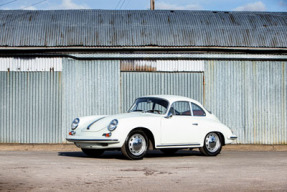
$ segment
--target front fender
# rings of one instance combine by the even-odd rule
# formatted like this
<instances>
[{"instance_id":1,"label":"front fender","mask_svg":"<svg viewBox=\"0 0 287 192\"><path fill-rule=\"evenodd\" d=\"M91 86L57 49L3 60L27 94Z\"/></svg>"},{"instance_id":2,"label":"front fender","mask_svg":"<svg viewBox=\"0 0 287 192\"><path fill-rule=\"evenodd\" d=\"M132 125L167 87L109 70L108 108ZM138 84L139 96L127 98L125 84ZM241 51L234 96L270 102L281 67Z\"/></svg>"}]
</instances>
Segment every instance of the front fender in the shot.
<instances>
[{"instance_id":1,"label":"front fender","mask_svg":"<svg viewBox=\"0 0 287 192\"><path fill-rule=\"evenodd\" d=\"M150 116L148 119L144 118L123 119L119 120L118 126L116 130L112 132L114 138L119 138L121 146L122 145L124 144L124 142L131 131L138 128L143 128L149 130L153 135L155 144L157 144L160 140L160 121L157 116L151 119Z\"/></svg>"}]
</instances>

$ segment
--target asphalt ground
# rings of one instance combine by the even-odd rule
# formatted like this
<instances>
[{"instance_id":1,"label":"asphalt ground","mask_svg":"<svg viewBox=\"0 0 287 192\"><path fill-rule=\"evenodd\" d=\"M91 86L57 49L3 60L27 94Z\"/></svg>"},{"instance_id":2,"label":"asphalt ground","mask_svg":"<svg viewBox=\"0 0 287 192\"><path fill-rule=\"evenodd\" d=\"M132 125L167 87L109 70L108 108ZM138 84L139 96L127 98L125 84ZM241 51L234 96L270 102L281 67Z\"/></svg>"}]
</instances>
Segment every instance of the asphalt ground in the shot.
<instances>
[{"instance_id":1,"label":"asphalt ground","mask_svg":"<svg viewBox=\"0 0 287 192\"><path fill-rule=\"evenodd\" d=\"M0 151L81 151L81 149L77 148L73 143L65 144L26 144L6 143L1 143L0 146ZM275 145L270 145L250 144L232 144L230 145L225 145L223 148L224 151L276 151L283 151L287 152L287 144Z\"/></svg>"},{"instance_id":2,"label":"asphalt ground","mask_svg":"<svg viewBox=\"0 0 287 192\"><path fill-rule=\"evenodd\" d=\"M89 158L79 151L0 151L0 191L98 191L123 191L127 192L132 191L142 192L153 191L174 191L178 192L187 191L287 191L287 152L269 151L230 151L226 150L216 157L209 157L203 156L197 151L181 151L172 156L167 156L158 151L150 151L143 160L135 161L127 160L122 156L121 152L113 151L107 151L101 158Z\"/></svg>"}]
</instances>

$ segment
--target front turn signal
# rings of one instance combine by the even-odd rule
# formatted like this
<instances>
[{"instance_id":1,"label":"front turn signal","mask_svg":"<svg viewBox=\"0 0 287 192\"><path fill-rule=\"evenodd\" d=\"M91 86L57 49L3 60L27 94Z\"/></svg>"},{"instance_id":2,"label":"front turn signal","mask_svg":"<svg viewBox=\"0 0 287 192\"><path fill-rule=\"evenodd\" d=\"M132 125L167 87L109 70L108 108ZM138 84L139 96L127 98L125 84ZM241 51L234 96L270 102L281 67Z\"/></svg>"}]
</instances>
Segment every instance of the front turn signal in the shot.
<instances>
[{"instance_id":1,"label":"front turn signal","mask_svg":"<svg viewBox=\"0 0 287 192\"><path fill-rule=\"evenodd\" d=\"M70 133L69 131L69 135L75 135L76 132L75 131L71 131Z\"/></svg>"}]
</instances>

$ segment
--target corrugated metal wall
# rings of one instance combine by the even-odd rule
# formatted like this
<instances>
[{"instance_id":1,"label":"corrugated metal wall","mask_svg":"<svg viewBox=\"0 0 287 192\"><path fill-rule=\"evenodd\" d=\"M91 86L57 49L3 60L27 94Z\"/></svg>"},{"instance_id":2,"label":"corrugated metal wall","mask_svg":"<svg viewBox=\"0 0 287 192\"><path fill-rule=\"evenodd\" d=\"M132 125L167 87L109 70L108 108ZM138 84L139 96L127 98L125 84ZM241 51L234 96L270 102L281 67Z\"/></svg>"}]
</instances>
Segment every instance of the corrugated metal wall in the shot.
<instances>
[{"instance_id":1,"label":"corrugated metal wall","mask_svg":"<svg viewBox=\"0 0 287 192\"><path fill-rule=\"evenodd\" d=\"M18 58L0 58L0 67L2 70L0 74L0 143L64 143L72 121L76 117L81 116L103 114L114 114L120 112L120 66L119 61L81 61L70 59L63 59L63 67L62 60L57 59L33 58L22 59ZM45 72L54 66L57 69L63 70L63 72ZM5 69L9 65L13 69L20 70L16 72ZM27 65L32 62L33 66ZM21 68L15 68L16 65Z\"/></svg>"},{"instance_id":2,"label":"corrugated metal wall","mask_svg":"<svg viewBox=\"0 0 287 192\"><path fill-rule=\"evenodd\" d=\"M61 118L62 108L61 103L62 98L61 87L61 72L0 72L0 143L58 143L62 142L61 131L62 120Z\"/></svg>"},{"instance_id":3,"label":"corrugated metal wall","mask_svg":"<svg viewBox=\"0 0 287 192\"><path fill-rule=\"evenodd\" d=\"M233 129L238 136L237 143L266 144L287 144L287 108L286 104L287 96L287 69L286 62L264 61L207 61L205 67L205 79L206 107L212 111L221 121Z\"/></svg>"},{"instance_id":4,"label":"corrugated metal wall","mask_svg":"<svg viewBox=\"0 0 287 192\"><path fill-rule=\"evenodd\" d=\"M74 118L82 116L108 114L115 114L120 112L120 63L116 60L97 60L99 61L91 60L82 60L64 59L63 62L63 112L62 116L63 122L63 126L62 131L63 139L66 138L68 131L70 130L71 124Z\"/></svg>"},{"instance_id":5,"label":"corrugated metal wall","mask_svg":"<svg viewBox=\"0 0 287 192\"><path fill-rule=\"evenodd\" d=\"M128 109L136 97L151 94L168 94L181 95L193 98L205 104L206 108L210 110L224 123L233 129L238 138L237 143L252 144L280 144L287 143L287 62L279 61L257 61L225 60L193 61L167 60L172 65L165 65L164 60L151 60L147 61L141 60L83 60L52 58L0 58L0 143L60 143L65 142L65 138L70 128L71 121L78 116L119 113ZM170 66L173 66L175 72L170 72ZM196 68L188 66L194 64ZM203 87L203 78L206 82Z\"/></svg>"},{"instance_id":6,"label":"corrugated metal wall","mask_svg":"<svg viewBox=\"0 0 287 192\"><path fill-rule=\"evenodd\" d=\"M122 111L127 111L137 97L146 95L157 94L168 94L185 96L190 97L202 102L203 96L203 73L195 73L187 72L185 73L181 72L177 73L157 72L121 72L121 80L122 84L121 88L122 102Z\"/></svg>"}]
</instances>

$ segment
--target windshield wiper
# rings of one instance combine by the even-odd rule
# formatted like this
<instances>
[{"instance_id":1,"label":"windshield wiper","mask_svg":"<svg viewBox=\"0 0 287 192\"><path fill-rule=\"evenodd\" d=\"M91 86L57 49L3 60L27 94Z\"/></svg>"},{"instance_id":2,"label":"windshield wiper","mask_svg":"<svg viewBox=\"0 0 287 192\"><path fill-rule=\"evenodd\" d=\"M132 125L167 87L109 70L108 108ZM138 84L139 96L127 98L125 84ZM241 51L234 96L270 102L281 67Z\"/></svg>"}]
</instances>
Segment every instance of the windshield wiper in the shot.
<instances>
[{"instance_id":1,"label":"windshield wiper","mask_svg":"<svg viewBox=\"0 0 287 192\"><path fill-rule=\"evenodd\" d=\"M143 110L132 110L134 111L130 111L133 112L143 112Z\"/></svg>"}]
</instances>

